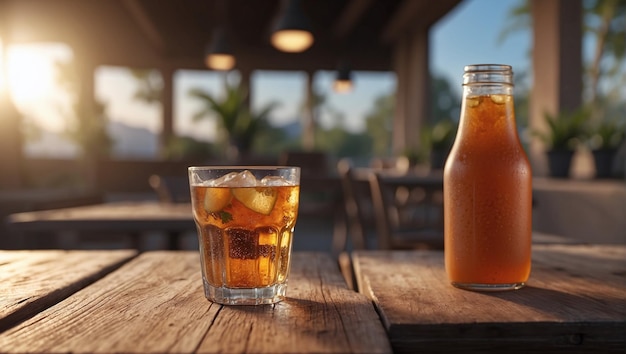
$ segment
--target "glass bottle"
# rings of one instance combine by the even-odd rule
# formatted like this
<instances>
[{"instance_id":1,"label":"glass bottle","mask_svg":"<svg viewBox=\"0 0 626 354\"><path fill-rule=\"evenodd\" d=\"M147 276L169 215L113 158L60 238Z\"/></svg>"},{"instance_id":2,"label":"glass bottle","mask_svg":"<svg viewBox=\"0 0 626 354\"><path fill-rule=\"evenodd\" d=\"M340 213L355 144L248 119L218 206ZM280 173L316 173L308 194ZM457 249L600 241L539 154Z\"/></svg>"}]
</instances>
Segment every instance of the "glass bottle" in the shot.
<instances>
[{"instance_id":1,"label":"glass bottle","mask_svg":"<svg viewBox=\"0 0 626 354\"><path fill-rule=\"evenodd\" d=\"M463 77L463 93L459 126L456 138L444 168L444 209L445 265L448 278L454 286L471 290L490 291L519 289L524 286L529 276L531 266L532 203L532 176L530 164L518 137L514 112L513 87L513 73L510 65L479 64L466 66Z\"/></svg>"}]
</instances>

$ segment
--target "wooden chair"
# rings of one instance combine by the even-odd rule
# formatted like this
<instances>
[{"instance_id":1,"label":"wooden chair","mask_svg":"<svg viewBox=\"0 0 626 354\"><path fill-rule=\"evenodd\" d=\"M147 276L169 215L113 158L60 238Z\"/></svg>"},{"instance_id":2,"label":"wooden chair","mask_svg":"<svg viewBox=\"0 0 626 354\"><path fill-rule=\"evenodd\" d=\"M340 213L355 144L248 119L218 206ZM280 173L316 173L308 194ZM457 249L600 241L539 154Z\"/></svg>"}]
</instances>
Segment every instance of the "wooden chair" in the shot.
<instances>
[{"instance_id":1,"label":"wooden chair","mask_svg":"<svg viewBox=\"0 0 626 354\"><path fill-rule=\"evenodd\" d=\"M349 236L353 249L365 249L369 248L367 244L367 231L375 227L373 220L373 209L368 180L356 176L355 171L349 159L341 159L336 166L340 177L343 196L344 209L346 220L347 233L343 239L334 240L333 247L335 251L345 251L347 247L347 236Z\"/></svg>"},{"instance_id":2,"label":"wooden chair","mask_svg":"<svg viewBox=\"0 0 626 354\"><path fill-rule=\"evenodd\" d=\"M431 176L385 176L379 173L372 173L369 178L378 236L378 249L443 249L443 180L441 175Z\"/></svg>"},{"instance_id":3,"label":"wooden chair","mask_svg":"<svg viewBox=\"0 0 626 354\"><path fill-rule=\"evenodd\" d=\"M285 151L279 158L279 164L287 166L296 166L301 168L301 176L305 177L314 176L325 176L329 174L329 167L327 154L319 151Z\"/></svg>"},{"instance_id":4,"label":"wooden chair","mask_svg":"<svg viewBox=\"0 0 626 354\"><path fill-rule=\"evenodd\" d=\"M289 151L282 154L279 159L279 165L297 166L301 168L300 191L300 198L298 218L308 218L323 221L333 219L333 243L330 247L331 251L335 252L335 240L340 240L346 237L346 232L345 217L343 211L343 199L341 189L341 184L335 172L329 169L329 163L327 153L316 151Z\"/></svg>"},{"instance_id":5,"label":"wooden chair","mask_svg":"<svg viewBox=\"0 0 626 354\"><path fill-rule=\"evenodd\" d=\"M149 184L156 193L158 197L159 201L166 203L187 203L191 202L190 189L188 179L187 177L179 176L173 176L151 175L149 178Z\"/></svg>"}]
</instances>

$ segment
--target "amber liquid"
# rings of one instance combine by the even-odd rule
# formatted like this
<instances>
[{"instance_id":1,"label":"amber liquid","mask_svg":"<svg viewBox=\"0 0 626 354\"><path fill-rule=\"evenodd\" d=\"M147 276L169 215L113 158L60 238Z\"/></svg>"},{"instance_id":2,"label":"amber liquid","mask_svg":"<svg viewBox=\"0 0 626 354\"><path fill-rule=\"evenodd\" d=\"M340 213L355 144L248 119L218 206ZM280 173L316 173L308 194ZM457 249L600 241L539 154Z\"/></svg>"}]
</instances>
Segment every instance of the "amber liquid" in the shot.
<instances>
[{"instance_id":1,"label":"amber liquid","mask_svg":"<svg viewBox=\"0 0 626 354\"><path fill-rule=\"evenodd\" d=\"M203 275L205 282L217 288L223 287L234 288L257 288L285 282L288 276L292 236L297 216L299 192L299 186L261 187L245 187L259 190L259 188L277 196L273 207L268 215L252 210L233 197L222 210L208 212L204 207L205 198L221 198L228 193L229 187L204 187L192 185L192 201L194 218L198 229Z\"/></svg>"},{"instance_id":2,"label":"amber liquid","mask_svg":"<svg viewBox=\"0 0 626 354\"><path fill-rule=\"evenodd\" d=\"M462 108L461 122L456 140L445 167L444 178L445 262L447 274L452 284L480 284L489 285L525 283L529 277L531 265L532 194L531 169L516 132L512 95L486 95L465 98Z\"/></svg>"}]
</instances>

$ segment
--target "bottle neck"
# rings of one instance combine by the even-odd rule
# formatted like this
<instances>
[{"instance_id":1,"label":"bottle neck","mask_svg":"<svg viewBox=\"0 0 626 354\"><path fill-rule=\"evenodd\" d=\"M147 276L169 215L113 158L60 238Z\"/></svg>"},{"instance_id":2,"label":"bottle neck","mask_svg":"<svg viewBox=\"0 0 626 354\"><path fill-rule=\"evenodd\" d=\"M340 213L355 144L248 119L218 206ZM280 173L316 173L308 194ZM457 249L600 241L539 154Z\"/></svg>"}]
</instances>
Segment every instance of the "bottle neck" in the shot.
<instances>
[{"instance_id":1,"label":"bottle neck","mask_svg":"<svg viewBox=\"0 0 626 354\"><path fill-rule=\"evenodd\" d=\"M498 141L502 142L511 141L519 142L517 135L517 130L514 109L514 99L512 93L512 87L505 85L492 84L486 85L480 84L464 85L460 121L458 135L461 140L481 141L485 142L489 141L492 145Z\"/></svg>"}]
</instances>

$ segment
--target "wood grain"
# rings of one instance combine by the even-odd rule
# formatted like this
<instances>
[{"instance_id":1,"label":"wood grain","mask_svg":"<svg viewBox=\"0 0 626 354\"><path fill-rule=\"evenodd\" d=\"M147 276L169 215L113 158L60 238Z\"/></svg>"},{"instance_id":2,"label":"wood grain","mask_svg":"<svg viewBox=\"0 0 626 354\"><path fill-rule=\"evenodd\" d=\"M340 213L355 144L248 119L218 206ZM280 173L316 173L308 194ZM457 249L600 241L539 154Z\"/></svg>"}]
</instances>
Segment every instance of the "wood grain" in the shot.
<instances>
[{"instance_id":1,"label":"wood grain","mask_svg":"<svg viewBox=\"0 0 626 354\"><path fill-rule=\"evenodd\" d=\"M394 352L412 352L416 350L462 352L485 350L515 352L571 352L608 351L624 352L626 327L626 246L547 245L536 245L533 249L533 270L527 287L514 292L482 293L456 289L449 284L444 270L443 252L423 251L405 252L359 251L352 256L359 290L373 300L388 331Z\"/></svg>"},{"instance_id":2,"label":"wood grain","mask_svg":"<svg viewBox=\"0 0 626 354\"><path fill-rule=\"evenodd\" d=\"M0 347L11 352L130 352L134 353L163 352L293 353L300 352L331 353L370 352L375 353L392 352L387 337L373 306L367 297L349 290L342 278L336 263L328 255L309 253L296 253L293 261L287 300L275 305L230 307L213 304L203 297L198 252L149 252L143 254L100 281L18 326L0 334Z\"/></svg>"},{"instance_id":3,"label":"wood grain","mask_svg":"<svg viewBox=\"0 0 626 354\"><path fill-rule=\"evenodd\" d=\"M122 264L136 255L135 251L124 250L116 251L75 251L50 250L46 251L0 251L0 282L1 286L0 309L0 332L58 302L114 270Z\"/></svg>"}]
</instances>

